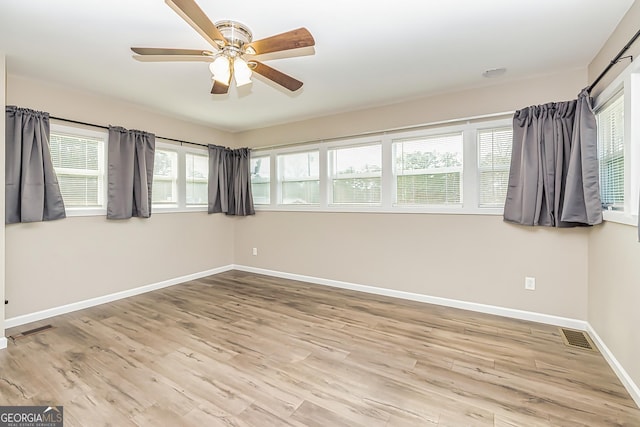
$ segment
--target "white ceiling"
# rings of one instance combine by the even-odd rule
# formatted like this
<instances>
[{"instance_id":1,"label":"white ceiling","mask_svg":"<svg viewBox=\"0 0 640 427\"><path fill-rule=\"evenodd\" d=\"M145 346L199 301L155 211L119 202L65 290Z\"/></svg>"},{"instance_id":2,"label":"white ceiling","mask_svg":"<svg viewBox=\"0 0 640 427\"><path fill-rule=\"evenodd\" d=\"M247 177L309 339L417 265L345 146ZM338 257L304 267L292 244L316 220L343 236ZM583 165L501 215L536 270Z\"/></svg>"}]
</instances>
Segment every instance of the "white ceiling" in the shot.
<instances>
[{"instance_id":1,"label":"white ceiling","mask_svg":"<svg viewBox=\"0 0 640 427\"><path fill-rule=\"evenodd\" d=\"M196 1L212 21L230 19L242 22L251 29L255 40L301 27L308 28L316 40L315 55L269 60L267 64L304 82L303 88L293 94L256 76L253 84L238 91L233 85L227 95L210 95L211 77L206 62L139 62L132 58L131 46L211 49L207 42L162 0L2 0L0 4L0 52L6 53L7 73L48 81L118 98L166 114L229 131L239 131L398 102L444 92L587 66L633 2L629 0L397 0L390 1L338 0L309 1L291 0ZM498 80L481 77L483 70L505 66L508 72Z\"/></svg>"}]
</instances>

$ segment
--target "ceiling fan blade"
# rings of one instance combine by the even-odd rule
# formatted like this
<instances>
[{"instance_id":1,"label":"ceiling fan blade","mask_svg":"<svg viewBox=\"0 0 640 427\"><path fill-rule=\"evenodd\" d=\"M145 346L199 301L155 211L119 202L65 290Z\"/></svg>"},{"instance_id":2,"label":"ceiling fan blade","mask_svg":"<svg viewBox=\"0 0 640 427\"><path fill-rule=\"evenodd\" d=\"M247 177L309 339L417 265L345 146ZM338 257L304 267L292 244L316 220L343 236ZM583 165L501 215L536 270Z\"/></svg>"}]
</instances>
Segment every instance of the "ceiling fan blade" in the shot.
<instances>
[{"instance_id":1,"label":"ceiling fan blade","mask_svg":"<svg viewBox=\"0 0 640 427\"><path fill-rule=\"evenodd\" d=\"M174 55L179 56L202 56L211 57L214 55L213 52L205 50L189 49L158 48L131 47L131 50L135 53L139 55L164 56L170 56Z\"/></svg>"},{"instance_id":2,"label":"ceiling fan blade","mask_svg":"<svg viewBox=\"0 0 640 427\"><path fill-rule=\"evenodd\" d=\"M246 53L259 55L268 53L307 47L316 45L311 33L305 28L303 27L298 29L255 41L246 45Z\"/></svg>"},{"instance_id":3,"label":"ceiling fan blade","mask_svg":"<svg viewBox=\"0 0 640 427\"><path fill-rule=\"evenodd\" d=\"M302 87L303 84L304 83L290 76L279 71L260 62L256 61L250 61L249 64L250 68L255 72L267 78L291 91L295 91Z\"/></svg>"},{"instance_id":4,"label":"ceiling fan blade","mask_svg":"<svg viewBox=\"0 0 640 427\"><path fill-rule=\"evenodd\" d=\"M228 92L229 86L214 80L211 92L211 94L225 94Z\"/></svg>"},{"instance_id":5,"label":"ceiling fan blade","mask_svg":"<svg viewBox=\"0 0 640 427\"><path fill-rule=\"evenodd\" d=\"M215 25L195 2L194 0L165 0L166 3L213 46L217 48L221 48L225 46L227 42Z\"/></svg>"}]
</instances>

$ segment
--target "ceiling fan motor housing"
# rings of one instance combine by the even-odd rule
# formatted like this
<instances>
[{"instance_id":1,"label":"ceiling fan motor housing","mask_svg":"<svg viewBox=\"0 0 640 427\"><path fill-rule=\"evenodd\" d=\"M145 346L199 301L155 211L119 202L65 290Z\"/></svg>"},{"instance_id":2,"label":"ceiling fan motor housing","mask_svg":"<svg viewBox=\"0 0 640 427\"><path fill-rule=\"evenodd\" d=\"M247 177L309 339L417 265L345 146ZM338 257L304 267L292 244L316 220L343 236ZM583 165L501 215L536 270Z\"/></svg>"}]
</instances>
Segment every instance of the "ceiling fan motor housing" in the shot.
<instances>
[{"instance_id":1,"label":"ceiling fan motor housing","mask_svg":"<svg viewBox=\"0 0 640 427\"><path fill-rule=\"evenodd\" d=\"M252 34L248 27L238 22L230 20L223 20L215 23L216 27L225 38L227 42L227 47L231 47L239 52L245 44L251 43L252 39Z\"/></svg>"}]
</instances>

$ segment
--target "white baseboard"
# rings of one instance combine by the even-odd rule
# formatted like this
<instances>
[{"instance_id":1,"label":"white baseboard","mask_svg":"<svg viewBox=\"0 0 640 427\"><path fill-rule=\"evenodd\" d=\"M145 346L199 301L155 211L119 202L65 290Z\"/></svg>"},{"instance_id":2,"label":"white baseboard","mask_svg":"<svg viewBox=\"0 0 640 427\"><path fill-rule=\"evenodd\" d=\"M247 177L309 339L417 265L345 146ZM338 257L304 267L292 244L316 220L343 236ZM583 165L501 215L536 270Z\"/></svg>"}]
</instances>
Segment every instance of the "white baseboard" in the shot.
<instances>
[{"instance_id":1,"label":"white baseboard","mask_svg":"<svg viewBox=\"0 0 640 427\"><path fill-rule=\"evenodd\" d=\"M94 298L32 313L11 318L5 319L5 329L14 327L52 317L110 302L155 290L175 285L181 283L228 271L233 269L232 265L225 266L183 276L139 287Z\"/></svg>"},{"instance_id":2,"label":"white baseboard","mask_svg":"<svg viewBox=\"0 0 640 427\"><path fill-rule=\"evenodd\" d=\"M0 337L0 349L5 349L7 347L8 343L7 338L5 337Z\"/></svg>"},{"instance_id":3,"label":"white baseboard","mask_svg":"<svg viewBox=\"0 0 640 427\"><path fill-rule=\"evenodd\" d=\"M587 331L605 359L611 367L627 390L634 401L640 408L640 388L635 383L604 342L589 323Z\"/></svg>"},{"instance_id":4,"label":"white baseboard","mask_svg":"<svg viewBox=\"0 0 640 427\"><path fill-rule=\"evenodd\" d=\"M398 298L473 311L552 325L586 331L588 325L586 321L508 308L426 295L377 287L308 276L240 265L234 265L233 269L242 271L295 280L317 284Z\"/></svg>"}]
</instances>

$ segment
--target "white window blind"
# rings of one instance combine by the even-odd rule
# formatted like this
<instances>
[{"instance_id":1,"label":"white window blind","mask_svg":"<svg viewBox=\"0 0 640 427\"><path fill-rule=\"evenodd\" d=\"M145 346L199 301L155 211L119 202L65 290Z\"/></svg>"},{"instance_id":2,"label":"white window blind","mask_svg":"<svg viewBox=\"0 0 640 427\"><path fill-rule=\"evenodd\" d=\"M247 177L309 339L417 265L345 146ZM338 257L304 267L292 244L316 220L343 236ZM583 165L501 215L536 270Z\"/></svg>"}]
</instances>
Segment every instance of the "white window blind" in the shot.
<instances>
[{"instance_id":1,"label":"white window blind","mask_svg":"<svg viewBox=\"0 0 640 427\"><path fill-rule=\"evenodd\" d=\"M458 205L462 203L463 140L462 132L393 141L394 158L394 173L396 188L396 205Z\"/></svg>"},{"instance_id":2,"label":"white window blind","mask_svg":"<svg viewBox=\"0 0 640 427\"><path fill-rule=\"evenodd\" d=\"M280 200L282 204L318 204L320 200L319 193L319 150L287 154L282 154L278 156L278 165L280 189Z\"/></svg>"},{"instance_id":3,"label":"white window blind","mask_svg":"<svg viewBox=\"0 0 640 427\"><path fill-rule=\"evenodd\" d=\"M624 206L625 169L624 164L624 98L621 92L604 106L597 114L598 124L598 149L600 182L601 200L604 209L613 210L622 210Z\"/></svg>"},{"instance_id":4,"label":"white window blind","mask_svg":"<svg viewBox=\"0 0 640 427\"><path fill-rule=\"evenodd\" d=\"M382 150L381 144L339 148L329 150L331 186L331 204L380 204L381 196Z\"/></svg>"},{"instance_id":5,"label":"white window blind","mask_svg":"<svg viewBox=\"0 0 640 427\"><path fill-rule=\"evenodd\" d=\"M154 171L152 191L152 201L153 205L162 206L178 206L177 175L178 177L178 155L177 151L161 149L155 149Z\"/></svg>"},{"instance_id":6,"label":"white window blind","mask_svg":"<svg viewBox=\"0 0 640 427\"><path fill-rule=\"evenodd\" d=\"M479 207L503 207L505 202L507 190L511 157L512 141L512 127L500 127L502 128L484 129L480 129L477 133L479 176Z\"/></svg>"},{"instance_id":7,"label":"white window blind","mask_svg":"<svg viewBox=\"0 0 640 427\"><path fill-rule=\"evenodd\" d=\"M208 204L208 155L203 155L188 153L185 154L186 172L186 206L200 206Z\"/></svg>"},{"instance_id":8,"label":"white window blind","mask_svg":"<svg viewBox=\"0 0 640 427\"><path fill-rule=\"evenodd\" d=\"M250 159L252 193L254 204L270 204L270 156L265 156L253 157Z\"/></svg>"},{"instance_id":9,"label":"white window blind","mask_svg":"<svg viewBox=\"0 0 640 427\"><path fill-rule=\"evenodd\" d=\"M100 208L104 207L104 183L105 175L104 138L62 133L51 131L50 136L50 146L52 161L58 180L65 206L69 208L79 207Z\"/></svg>"}]
</instances>

